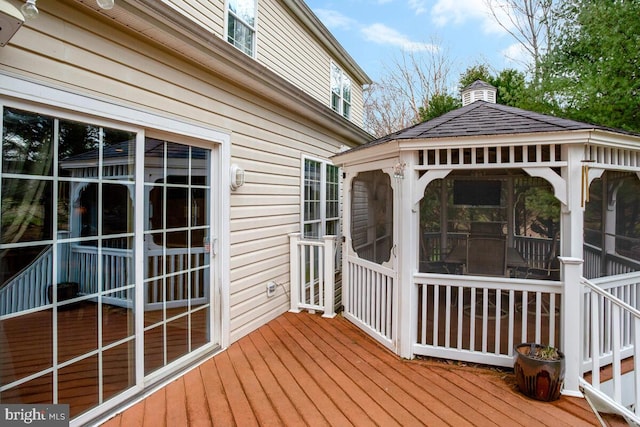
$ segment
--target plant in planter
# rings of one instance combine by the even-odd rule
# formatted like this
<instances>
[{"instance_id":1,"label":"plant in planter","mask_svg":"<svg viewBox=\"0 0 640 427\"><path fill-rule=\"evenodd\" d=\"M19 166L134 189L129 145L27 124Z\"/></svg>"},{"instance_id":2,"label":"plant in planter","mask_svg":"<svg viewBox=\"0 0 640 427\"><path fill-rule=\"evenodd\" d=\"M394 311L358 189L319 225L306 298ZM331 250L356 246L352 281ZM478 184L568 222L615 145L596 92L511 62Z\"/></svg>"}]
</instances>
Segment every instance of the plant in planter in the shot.
<instances>
[{"instance_id":1,"label":"plant in planter","mask_svg":"<svg viewBox=\"0 0 640 427\"><path fill-rule=\"evenodd\" d=\"M558 399L564 382L565 368L565 355L554 347L531 343L522 343L515 346L514 367L514 371L518 388L526 395L535 399L543 401L552 401Z\"/></svg>"}]
</instances>

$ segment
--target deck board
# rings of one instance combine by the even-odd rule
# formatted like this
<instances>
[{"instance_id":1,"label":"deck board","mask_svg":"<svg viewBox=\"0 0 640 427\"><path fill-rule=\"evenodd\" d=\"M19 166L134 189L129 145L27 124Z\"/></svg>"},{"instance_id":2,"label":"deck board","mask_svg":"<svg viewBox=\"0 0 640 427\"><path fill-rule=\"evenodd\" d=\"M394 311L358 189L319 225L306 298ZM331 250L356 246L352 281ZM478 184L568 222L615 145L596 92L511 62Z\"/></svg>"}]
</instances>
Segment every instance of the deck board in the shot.
<instances>
[{"instance_id":1,"label":"deck board","mask_svg":"<svg viewBox=\"0 0 640 427\"><path fill-rule=\"evenodd\" d=\"M155 393L104 423L104 427L145 426L204 426L299 425L322 426L418 425L533 426L595 426L598 422L585 400L563 396L557 402L540 402L527 398L518 392L512 372L429 360L403 360L385 349L344 318L327 319L308 313L286 313L231 345L228 350L215 356Z\"/></svg>"}]
</instances>

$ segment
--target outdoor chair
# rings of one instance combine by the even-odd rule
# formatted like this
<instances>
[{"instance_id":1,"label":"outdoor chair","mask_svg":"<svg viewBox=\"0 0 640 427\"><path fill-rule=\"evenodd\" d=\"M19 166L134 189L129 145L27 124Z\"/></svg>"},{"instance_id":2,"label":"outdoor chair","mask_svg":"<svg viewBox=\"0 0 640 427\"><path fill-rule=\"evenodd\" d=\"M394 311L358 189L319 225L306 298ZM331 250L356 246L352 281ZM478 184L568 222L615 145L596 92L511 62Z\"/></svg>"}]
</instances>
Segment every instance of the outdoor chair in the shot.
<instances>
[{"instance_id":1,"label":"outdoor chair","mask_svg":"<svg viewBox=\"0 0 640 427\"><path fill-rule=\"evenodd\" d=\"M494 276L507 276L507 260L506 256L507 250L506 239L503 237L476 237L470 236L467 243L467 263L466 268L468 274Z\"/></svg>"}]
</instances>

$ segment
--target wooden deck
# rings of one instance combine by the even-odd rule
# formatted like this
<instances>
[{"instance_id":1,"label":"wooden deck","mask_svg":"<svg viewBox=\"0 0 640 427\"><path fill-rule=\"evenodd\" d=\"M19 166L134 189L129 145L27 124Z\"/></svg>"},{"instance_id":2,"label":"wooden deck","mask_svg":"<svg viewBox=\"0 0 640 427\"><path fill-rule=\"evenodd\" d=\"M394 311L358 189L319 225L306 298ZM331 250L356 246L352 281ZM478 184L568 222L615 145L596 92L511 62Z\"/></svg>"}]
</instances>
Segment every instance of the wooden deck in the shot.
<instances>
[{"instance_id":1,"label":"wooden deck","mask_svg":"<svg viewBox=\"0 0 640 427\"><path fill-rule=\"evenodd\" d=\"M516 390L513 373L428 360L403 360L382 347L344 318L325 319L318 315L286 313L233 344L229 348L103 424L104 427L156 426L252 426L265 425L358 426L465 425L488 426L565 426L598 425L598 421L585 400L563 396L557 402L543 403L525 397Z\"/></svg>"}]
</instances>

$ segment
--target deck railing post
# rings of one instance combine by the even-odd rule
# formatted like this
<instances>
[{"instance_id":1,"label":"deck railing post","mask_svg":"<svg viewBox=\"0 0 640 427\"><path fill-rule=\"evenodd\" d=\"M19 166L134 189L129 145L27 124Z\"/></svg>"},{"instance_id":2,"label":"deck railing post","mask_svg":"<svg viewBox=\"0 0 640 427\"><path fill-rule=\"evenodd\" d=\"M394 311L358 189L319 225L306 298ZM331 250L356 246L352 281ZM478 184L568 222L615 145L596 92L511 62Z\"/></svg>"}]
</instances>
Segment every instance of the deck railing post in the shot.
<instances>
[{"instance_id":1,"label":"deck railing post","mask_svg":"<svg viewBox=\"0 0 640 427\"><path fill-rule=\"evenodd\" d=\"M324 312L322 317L329 318L335 317L335 281L334 250L335 236L327 235L329 236L324 236L324 255L324 304Z\"/></svg>"},{"instance_id":2,"label":"deck railing post","mask_svg":"<svg viewBox=\"0 0 640 427\"><path fill-rule=\"evenodd\" d=\"M561 348L565 355L565 364L566 368L563 394L578 397L583 397L579 389L579 381L581 374L583 344L582 339L586 326L582 324L582 318L581 314L582 304L582 295L580 283L583 259L564 257L559 257L562 266L564 287L562 301L562 344Z\"/></svg>"},{"instance_id":3,"label":"deck railing post","mask_svg":"<svg viewBox=\"0 0 640 427\"><path fill-rule=\"evenodd\" d=\"M300 233L289 233L290 241L290 312L299 313L300 311L299 307L300 297L300 264L299 249Z\"/></svg>"}]
</instances>

